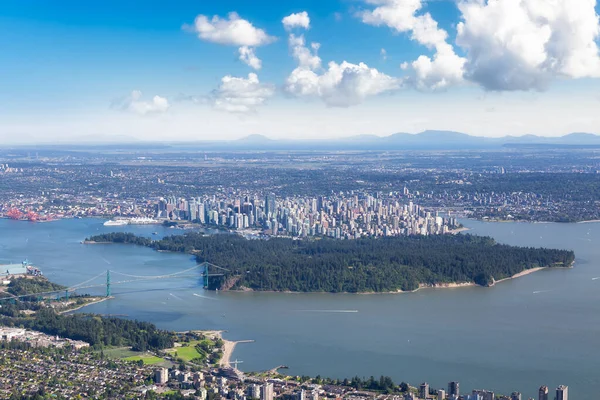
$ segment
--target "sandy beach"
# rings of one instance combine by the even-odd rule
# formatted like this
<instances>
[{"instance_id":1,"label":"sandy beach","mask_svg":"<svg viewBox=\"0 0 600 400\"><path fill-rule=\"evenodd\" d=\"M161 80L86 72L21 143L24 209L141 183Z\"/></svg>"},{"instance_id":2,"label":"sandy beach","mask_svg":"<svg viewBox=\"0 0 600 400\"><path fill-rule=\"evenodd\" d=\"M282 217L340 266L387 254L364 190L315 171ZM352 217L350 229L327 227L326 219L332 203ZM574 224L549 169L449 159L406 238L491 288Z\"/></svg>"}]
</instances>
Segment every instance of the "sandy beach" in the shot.
<instances>
[{"instance_id":1,"label":"sandy beach","mask_svg":"<svg viewBox=\"0 0 600 400\"><path fill-rule=\"evenodd\" d=\"M494 286L496 284L509 280L525 276L535 272L537 272L541 270L547 269L549 267L540 267L536 268L533 268L525 270L510 277L506 278L496 281L494 280L493 284L490 286Z\"/></svg>"},{"instance_id":2,"label":"sandy beach","mask_svg":"<svg viewBox=\"0 0 600 400\"><path fill-rule=\"evenodd\" d=\"M219 367L226 367L230 366L231 358L234 350L238 342L236 341L231 341L223 338L224 331L216 330L209 330L207 331L202 330L198 331L193 331L193 332L201 334L213 340L217 338L221 339L224 343L223 348L223 354L219 363Z\"/></svg>"},{"instance_id":3,"label":"sandy beach","mask_svg":"<svg viewBox=\"0 0 600 400\"><path fill-rule=\"evenodd\" d=\"M237 342L222 339L224 343L223 354L223 355L219 363L221 367L229 367L230 365L232 355L235 348L237 344Z\"/></svg>"}]
</instances>

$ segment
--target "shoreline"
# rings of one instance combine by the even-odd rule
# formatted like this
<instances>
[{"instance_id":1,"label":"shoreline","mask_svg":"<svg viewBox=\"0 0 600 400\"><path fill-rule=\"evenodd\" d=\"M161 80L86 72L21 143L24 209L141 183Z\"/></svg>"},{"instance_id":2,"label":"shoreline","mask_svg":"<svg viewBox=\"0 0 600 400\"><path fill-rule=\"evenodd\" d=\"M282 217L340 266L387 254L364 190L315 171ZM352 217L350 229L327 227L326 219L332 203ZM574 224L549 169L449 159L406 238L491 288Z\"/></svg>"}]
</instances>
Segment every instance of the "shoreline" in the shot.
<instances>
[{"instance_id":1,"label":"shoreline","mask_svg":"<svg viewBox=\"0 0 600 400\"><path fill-rule=\"evenodd\" d=\"M109 297L104 297L76 307L76 308L65 310L59 311L58 314L61 315L76 311L91 305L100 303L108 300L113 298L115 298L111 296Z\"/></svg>"},{"instance_id":2,"label":"shoreline","mask_svg":"<svg viewBox=\"0 0 600 400\"><path fill-rule=\"evenodd\" d=\"M338 295L342 294L351 295L375 295L398 294L406 294L415 293L421 290L434 289L453 289L469 287L475 287L490 288L499 283L513 279L515 279L546 269L569 269L573 268L573 263L569 266L563 267L539 267L527 269L509 277L498 280L494 280L492 284L487 286L478 285L476 282L461 282L441 283L431 284L421 283L417 289L404 291L400 289L395 291L375 292L306 292L284 291L258 291L250 289L240 290L229 290L223 292L240 293L264 293L287 294L323 294Z\"/></svg>"},{"instance_id":3,"label":"shoreline","mask_svg":"<svg viewBox=\"0 0 600 400\"><path fill-rule=\"evenodd\" d=\"M454 235L458 234L462 232L470 231L472 229L470 228L462 226L464 227L452 230L450 230L449 229L448 234L452 234Z\"/></svg>"},{"instance_id":4,"label":"shoreline","mask_svg":"<svg viewBox=\"0 0 600 400\"><path fill-rule=\"evenodd\" d=\"M525 270L510 277L504 278L496 281L495 278L493 282L489 287L492 287L499 283L514 279L515 279L534 273L543 270L551 268L560 268L558 267L536 267L538 268L533 268Z\"/></svg>"},{"instance_id":5,"label":"shoreline","mask_svg":"<svg viewBox=\"0 0 600 400\"><path fill-rule=\"evenodd\" d=\"M189 332L199 333L212 339L218 338L223 341L223 354L218 364L220 368L226 368L231 367L231 362L232 356L237 344L242 343L251 343L255 340L242 340L236 341L228 340L223 337L223 333L228 332L224 330L194 330Z\"/></svg>"}]
</instances>

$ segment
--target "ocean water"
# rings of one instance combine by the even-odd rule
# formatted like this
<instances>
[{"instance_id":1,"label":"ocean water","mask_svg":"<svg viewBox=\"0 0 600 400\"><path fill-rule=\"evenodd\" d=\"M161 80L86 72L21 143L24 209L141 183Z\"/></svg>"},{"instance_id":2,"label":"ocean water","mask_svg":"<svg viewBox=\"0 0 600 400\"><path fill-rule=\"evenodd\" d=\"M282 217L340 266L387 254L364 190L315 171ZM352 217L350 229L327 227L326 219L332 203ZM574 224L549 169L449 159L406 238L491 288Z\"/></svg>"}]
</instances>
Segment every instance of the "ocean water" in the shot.
<instances>
[{"instance_id":1,"label":"ocean water","mask_svg":"<svg viewBox=\"0 0 600 400\"><path fill-rule=\"evenodd\" d=\"M82 245L84 237L101 232L128 231L144 235L182 233L176 230L153 226L104 227L101 219L79 219L37 224L0 219L0 263L19 262L27 258L52 280L65 285L74 285L96 277L82 291L101 295L105 290L105 271L110 270L114 299L85 308L82 312L93 312L149 321L166 330L219 329L228 331L224 337L234 340L252 339L256 342L237 345L233 357L243 361L241 370L264 370L280 365L289 365L288 373L340 377L389 375L397 382L405 381L415 385L427 380L433 388L444 388L448 381L458 380L462 391L483 388L506 394L518 390L525 397L537 397L537 388L543 384L553 388L561 384L569 385L572 399L597 399L600 385L600 224L551 224L462 222L475 234L492 236L500 242L517 245L554 247L574 250L577 254L575 268L542 271L489 288L427 289L415 293L358 295L340 294L217 293L203 291L199 270L189 271L176 278L131 282L133 276L167 275L195 267L195 258L184 254L161 253L145 248L123 245Z\"/></svg>"}]
</instances>

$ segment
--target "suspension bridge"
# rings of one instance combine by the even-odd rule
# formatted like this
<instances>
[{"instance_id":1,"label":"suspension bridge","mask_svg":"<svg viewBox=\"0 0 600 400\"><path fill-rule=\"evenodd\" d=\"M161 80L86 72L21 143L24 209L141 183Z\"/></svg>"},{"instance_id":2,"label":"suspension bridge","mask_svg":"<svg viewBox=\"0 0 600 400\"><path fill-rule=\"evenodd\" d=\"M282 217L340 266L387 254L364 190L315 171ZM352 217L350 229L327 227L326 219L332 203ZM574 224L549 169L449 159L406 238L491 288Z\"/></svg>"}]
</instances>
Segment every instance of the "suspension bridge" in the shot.
<instances>
[{"instance_id":1,"label":"suspension bridge","mask_svg":"<svg viewBox=\"0 0 600 400\"><path fill-rule=\"evenodd\" d=\"M209 279L212 277L222 276L230 270L208 262L204 262L191 268L170 274L149 276L147 275L134 275L112 270L107 270L91 278L62 290L58 291L56 290L50 291L7 296L0 299L0 301L10 300L14 301L22 298L33 297L40 299L56 296L58 299L62 294L68 300L69 296L76 291L85 289L105 287L105 296L109 298L112 294L112 287L116 285L128 284L138 282L179 278L196 278L201 277L205 288L209 287ZM193 274L191 272L200 270L201 274ZM97 283L100 278L103 278L101 283ZM115 276L119 280L113 280Z\"/></svg>"}]
</instances>

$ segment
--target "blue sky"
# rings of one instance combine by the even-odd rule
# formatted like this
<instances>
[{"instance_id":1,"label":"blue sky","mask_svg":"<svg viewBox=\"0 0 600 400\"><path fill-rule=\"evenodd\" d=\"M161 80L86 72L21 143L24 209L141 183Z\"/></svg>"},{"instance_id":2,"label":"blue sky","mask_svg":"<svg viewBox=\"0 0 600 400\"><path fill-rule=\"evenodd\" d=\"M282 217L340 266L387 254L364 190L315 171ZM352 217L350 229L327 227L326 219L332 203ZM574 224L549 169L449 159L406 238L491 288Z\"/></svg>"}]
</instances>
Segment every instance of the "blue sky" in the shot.
<instances>
[{"instance_id":1,"label":"blue sky","mask_svg":"<svg viewBox=\"0 0 600 400\"><path fill-rule=\"evenodd\" d=\"M426 129L460 130L475 135L529 134L557 135L575 131L600 132L599 105L598 6L589 0L557 0L544 9L537 0L439 1L397 0L299 0L141 1L51 1L4 0L0 6L0 140L14 141L76 140L80 137L122 135L149 140L235 138L257 133L273 137L313 138L339 137L365 133L384 135L400 131L415 132ZM215 33L235 19L241 20L271 39L247 47L260 61L260 70L238 59L247 31L234 32L224 44ZM299 24L285 28L281 19L305 12L310 21L308 28ZM198 16L206 16L204 26L194 25ZM290 35L305 40L290 44ZM294 55L312 55L312 62ZM310 45L319 42L318 52ZM201 29L213 29L203 36Z\"/></svg>"}]
</instances>

